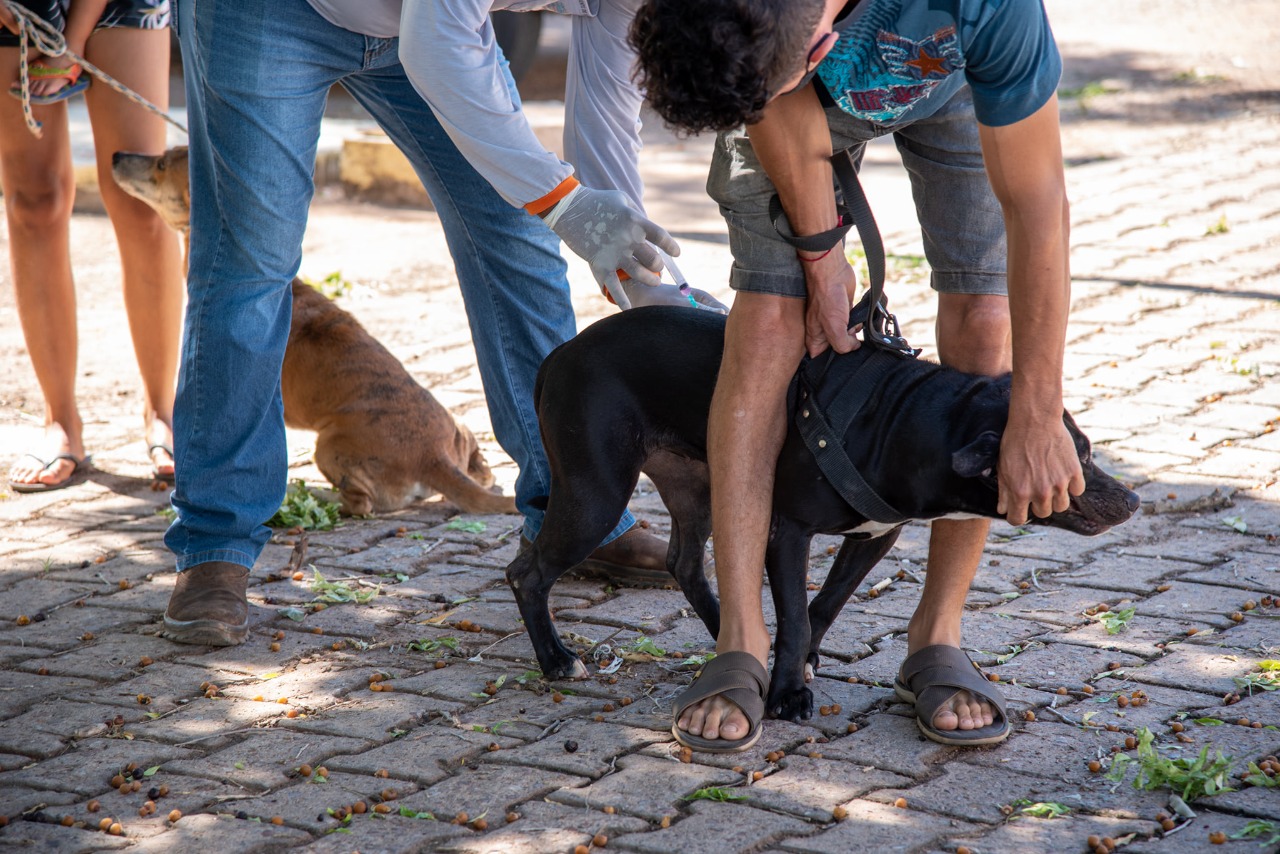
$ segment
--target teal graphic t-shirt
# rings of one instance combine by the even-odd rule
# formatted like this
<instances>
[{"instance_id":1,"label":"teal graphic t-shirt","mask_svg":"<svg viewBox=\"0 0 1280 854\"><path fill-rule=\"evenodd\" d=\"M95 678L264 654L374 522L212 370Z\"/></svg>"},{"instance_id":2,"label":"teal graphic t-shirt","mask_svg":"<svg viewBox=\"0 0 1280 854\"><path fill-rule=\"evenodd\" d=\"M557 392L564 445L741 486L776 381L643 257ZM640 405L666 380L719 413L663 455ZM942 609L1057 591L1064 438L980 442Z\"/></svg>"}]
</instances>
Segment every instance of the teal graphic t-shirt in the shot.
<instances>
[{"instance_id":1,"label":"teal graphic t-shirt","mask_svg":"<svg viewBox=\"0 0 1280 854\"><path fill-rule=\"evenodd\" d=\"M1055 91L1061 74L1061 62L1041 0L864 0L835 25L840 38L818 67L817 76L836 105L849 114L890 128L932 115L966 82L971 88L977 121L989 126L1005 126L1029 117L1046 103Z\"/></svg>"}]
</instances>

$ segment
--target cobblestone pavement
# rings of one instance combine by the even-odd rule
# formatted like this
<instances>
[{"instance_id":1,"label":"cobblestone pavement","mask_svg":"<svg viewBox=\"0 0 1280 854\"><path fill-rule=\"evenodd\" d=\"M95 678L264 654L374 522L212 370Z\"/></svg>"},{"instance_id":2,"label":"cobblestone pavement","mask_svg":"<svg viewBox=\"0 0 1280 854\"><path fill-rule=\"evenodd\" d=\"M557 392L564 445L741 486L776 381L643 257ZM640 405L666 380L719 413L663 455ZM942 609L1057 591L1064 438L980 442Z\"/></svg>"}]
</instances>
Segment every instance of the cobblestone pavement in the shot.
<instances>
[{"instance_id":1,"label":"cobblestone pavement","mask_svg":"<svg viewBox=\"0 0 1280 854\"><path fill-rule=\"evenodd\" d=\"M1018 725L1007 743L990 749L949 749L923 739L889 687L926 568L927 527L913 524L830 631L814 689L822 712L804 725L768 721L759 746L736 756L681 755L668 733L670 702L713 643L677 590L617 590L587 582L561 582L551 602L559 627L585 650L622 652L621 668L577 683L542 683L501 571L516 552L516 517L462 517L439 500L324 532L279 531L252 574L252 634L240 648L179 647L155 634L175 577L162 538L167 493L151 490L135 412L140 402L119 300L109 223L78 216L73 228L81 290L81 384L96 473L75 490L0 500L0 816L0 846L54 850L577 851L591 846L628 851L1085 851L1088 836L1109 837L1127 852L1209 851L1211 836L1272 828L1230 850L1265 850L1280 818L1280 798L1262 773L1245 782L1240 773L1280 752L1280 707L1261 662L1280 659L1280 182L1276 98L1202 75L1183 80L1112 59L1103 79L1088 54L1089 21L1072 18L1058 28L1070 60L1063 97L1074 225L1074 290L1066 369L1068 404L1106 467L1142 493L1143 514L1098 539L996 523L969 601L965 646L1000 683ZM356 284L346 305L483 438L508 488L515 472L494 447L450 268L434 215L329 202L317 203L303 270L318 279L338 268ZM688 272L721 294L727 255L715 209L700 195L705 143L656 144L646 163L656 213L682 235ZM891 146L870 153L866 178L894 259L890 294L913 342L930 348L933 307ZM1149 730L1162 757L1229 756L1228 792L1189 800L1194 819L1176 814L1169 786L1146 790L1106 779L1114 754ZM0 326L4 373L0 442L10 456L35 435L40 401L15 322ZM289 434L296 475L319 487L308 434ZM658 496L642 482L632 508L663 534L668 522ZM583 324L605 313L583 268L572 268ZM811 580L823 580L837 539L819 538L812 549ZM368 603L316 603L376 591Z\"/></svg>"}]
</instances>

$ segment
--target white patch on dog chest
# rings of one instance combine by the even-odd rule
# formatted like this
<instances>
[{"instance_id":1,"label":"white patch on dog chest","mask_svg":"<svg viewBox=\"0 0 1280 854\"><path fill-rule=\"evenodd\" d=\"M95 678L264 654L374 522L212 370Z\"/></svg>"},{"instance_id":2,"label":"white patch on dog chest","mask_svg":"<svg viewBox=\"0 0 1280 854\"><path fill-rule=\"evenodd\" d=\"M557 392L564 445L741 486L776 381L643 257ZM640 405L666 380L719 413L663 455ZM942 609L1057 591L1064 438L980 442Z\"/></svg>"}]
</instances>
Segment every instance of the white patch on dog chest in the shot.
<instances>
[{"instance_id":1,"label":"white patch on dog chest","mask_svg":"<svg viewBox=\"0 0 1280 854\"><path fill-rule=\"evenodd\" d=\"M859 534L871 537L877 537L886 533L898 526L898 524L868 521L840 533L844 535L850 535ZM988 518L979 514L957 512L944 515L936 518L951 520L967 520Z\"/></svg>"}]
</instances>

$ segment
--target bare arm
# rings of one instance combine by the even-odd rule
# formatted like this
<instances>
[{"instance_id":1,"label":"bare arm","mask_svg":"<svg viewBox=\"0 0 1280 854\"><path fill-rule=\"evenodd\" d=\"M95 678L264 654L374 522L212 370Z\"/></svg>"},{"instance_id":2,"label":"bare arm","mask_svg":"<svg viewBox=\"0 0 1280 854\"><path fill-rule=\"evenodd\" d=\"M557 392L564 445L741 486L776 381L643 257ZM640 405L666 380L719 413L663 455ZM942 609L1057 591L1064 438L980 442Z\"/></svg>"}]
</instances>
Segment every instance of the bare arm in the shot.
<instances>
[{"instance_id":1,"label":"bare arm","mask_svg":"<svg viewBox=\"0 0 1280 854\"><path fill-rule=\"evenodd\" d=\"M998 468L1000 487L998 510L1014 525L1024 524L1029 513L1041 517L1067 509L1069 496L1083 493L1084 483L1074 445L1062 422L1062 374L1065 335L1070 295L1069 250L1069 215L1063 171L1056 96L1032 116L1006 127L980 127L982 148L991 185L1003 209L1008 241L1008 288L1013 337L1013 383L1009 418L1002 442Z\"/></svg>"},{"instance_id":2,"label":"bare arm","mask_svg":"<svg viewBox=\"0 0 1280 854\"><path fill-rule=\"evenodd\" d=\"M83 57L87 41L100 19L107 5L108 0L73 0L67 12L67 19L64 35L68 48Z\"/></svg>"},{"instance_id":3,"label":"bare arm","mask_svg":"<svg viewBox=\"0 0 1280 854\"><path fill-rule=\"evenodd\" d=\"M809 86L797 92L777 98L768 105L761 121L748 127L752 146L775 187L794 234L809 235L826 231L836 226L836 206L830 157L832 150L829 127L814 87ZM805 341L808 352L815 356L830 346L840 353L858 348L858 342L848 328L850 306L856 296L857 280L841 249L837 248L819 261L802 261L808 289ZM822 253L800 252L800 258L815 258Z\"/></svg>"}]
</instances>

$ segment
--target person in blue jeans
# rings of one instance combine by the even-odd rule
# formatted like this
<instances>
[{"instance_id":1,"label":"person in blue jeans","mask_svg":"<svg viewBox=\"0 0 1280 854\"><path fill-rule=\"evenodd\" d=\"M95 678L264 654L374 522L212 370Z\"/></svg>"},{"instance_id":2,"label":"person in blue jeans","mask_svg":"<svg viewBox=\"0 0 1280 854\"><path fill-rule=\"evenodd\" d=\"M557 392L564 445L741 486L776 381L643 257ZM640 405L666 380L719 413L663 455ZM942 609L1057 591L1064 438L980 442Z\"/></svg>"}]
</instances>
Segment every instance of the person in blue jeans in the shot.
<instances>
[{"instance_id":1,"label":"person in blue jeans","mask_svg":"<svg viewBox=\"0 0 1280 854\"><path fill-rule=\"evenodd\" d=\"M184 59L190 132L191 231L189 295L174 421L177 478L172 501L178 515L164 539L177 557L178 580L164 617L166 636L184 643L236 644L248 636L247 575L271 533L264 523L280 505L286 485L286 450L279 375L291 320L290 282L299 268L320 127L329 88L339 83L370 113L413 164L440 217L457 272L496 438L520 467L515 493L527 540L535 538L542 522L539 498L549 493L549 476L532 401L536 372L546 353L576 333L560 240L588 261L600 285L619 306L692 301L672 285L659 285L659 248L675 255L675 242L642 214L637 168L639 95L631 81L627 33L637 0L567 3L576 20L566 105L566 164L535 142L487 18L492 7L537 7L526 0L238 0L234 3L180 1L173 5ZM628 512L588 564L617 581L666 582L666 543L640 530ZM723 309L697 291L693 303Z\"/></svg>"}]
</instances>

